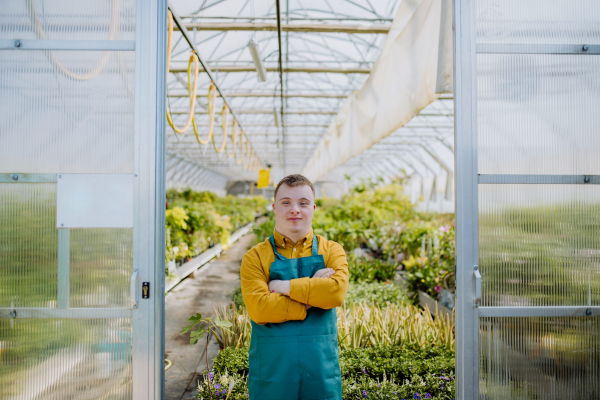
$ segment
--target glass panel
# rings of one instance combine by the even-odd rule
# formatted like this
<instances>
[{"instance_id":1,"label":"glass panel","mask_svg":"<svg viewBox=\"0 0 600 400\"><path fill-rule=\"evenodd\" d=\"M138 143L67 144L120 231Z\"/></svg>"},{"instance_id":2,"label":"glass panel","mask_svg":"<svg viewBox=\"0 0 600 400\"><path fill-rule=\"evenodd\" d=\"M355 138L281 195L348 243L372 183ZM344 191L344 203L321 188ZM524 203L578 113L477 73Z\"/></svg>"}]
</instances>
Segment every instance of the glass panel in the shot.
<instances>
[{"instance_id":1,"label":"glass panel","mask_svg":"<svg viewBox=\"0 0 600 400\"><path fill-rule=\"evenodd\" d=\"M0 398L53 399L132 399L132 378L131 345L132 330L130 319L0 319Z\"/></svg>"},{"instance_id":2,"label":"glass panel","mask_svg":"<svg viewBox=\"0 0 600 400\"><path fill-rule=\"evenodd\" d=\"M133 173L133 165L134 100L133 95L135 52L29 51L12 51L0 51L0 107L3 116L0 120L0 172L63 173Z\"/></svg>"},{"instance_id":3,"label":"glass panel","mask_svg":"<svg viewBox=\"0 0 600 400\"><path fill-rule=\"evenodd\" d=\"M477 43L524 43L547 44L600 44L600 31L598 27L600 20L600 3L596 0L579 0L575 1L567 0L477 0Z\"/></svg>"},{"instance_id":4,"label":"glass panel","mask_svg":"<svg viewBox=\"0 0 600 400\"><path fill-rule=\"evenodd\" d=\"M479 185L479 259L482 276L482 306L559 306L600 305L600 201L600 185Z\"/></svg>"},{"instance_id":5,"label":"glass panel","mask_svg":"<svg viewBox=\"0 0 600 400\"><path fill-rule=\"evenodd\" d=\"M86 0L62 0L58 1L36 0L26 0L22 1L3 1L0 17L0 39L14 39L91 40L135 40L135 0L116 0L108 1Z\"/></svg>"},{"instance_id":6,"label":"glass panel","mask_svg":"<svg viewBox=\"0 0 600 400\"><path fill-rule=\"evenodd\" d=\"M597 374L600 369L600 318L563 318L480 318L479 348L480 384L480 399L497 400L533 400L596 399L600 398L600 381Z\"/></svg>"},{"instance_id":7,"label":"glass panel","mask_svg":"<svg viewBox=\"0 0 600 400\"><path fill-rule=\"evenodd\" d=\"M0 307L39 307L56 308L57 294L58 244L58 231L56 227L56 183L41 184L11 183L0 184Z\"/></svg>"},{"instance_id":8,"label":"glass panel","mask_svg":"<svg viewBox=\"0 0 600 400\"><path fill-rule=\"evenodd\" d=\"M75 307L130 308L130 277L133 271L133 229L71 229L70 234L70 306Z\"/></svg>"},{"instance_id":9,"label":"glass panel","mask_svg":"<svg viewBox=\"0 0 600 400\"><path fill-rule=\"evenodd\" d=\"M478 54L478 153L479 174L600 174L600 137L597 133L597 128L600 124L598 109L600 102L600 56Z\"/></svg>"}]
</instances>

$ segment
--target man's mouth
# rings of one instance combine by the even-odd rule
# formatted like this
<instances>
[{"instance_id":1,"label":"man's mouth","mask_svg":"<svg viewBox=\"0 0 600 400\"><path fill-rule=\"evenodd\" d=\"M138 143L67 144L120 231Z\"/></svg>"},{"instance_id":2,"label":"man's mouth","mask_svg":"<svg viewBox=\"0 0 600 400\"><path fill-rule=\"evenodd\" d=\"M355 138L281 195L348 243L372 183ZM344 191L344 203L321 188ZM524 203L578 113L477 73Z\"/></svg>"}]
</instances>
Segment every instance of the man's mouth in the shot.
<instances>
[{"instance_id":1,"label":"man's mouth","mask_svg":"<svg viewBox=\"0 0 600 400\"><path fill-rule=\"evenodd\" d=\"M289 221L297 221L301 220L301 218L288 218Z\"/></svg>"}]
</instances>

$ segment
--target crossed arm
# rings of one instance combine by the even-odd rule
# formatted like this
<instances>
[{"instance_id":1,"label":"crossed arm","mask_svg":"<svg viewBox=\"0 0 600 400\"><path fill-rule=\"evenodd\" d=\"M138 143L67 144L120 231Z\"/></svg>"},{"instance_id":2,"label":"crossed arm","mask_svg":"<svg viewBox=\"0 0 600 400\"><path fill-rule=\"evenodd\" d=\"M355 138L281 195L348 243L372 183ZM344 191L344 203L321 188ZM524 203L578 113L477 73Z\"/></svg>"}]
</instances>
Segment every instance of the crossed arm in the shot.
<instances>
[{"instance_id":1,"label":"crossed arm","mask_svg":"<svg viewBox=\"0 0 600 400\"><path fill-rule=\"evenodd\" d=\"M306 310L311 307L330 309L341 305L345 296L348 285L348 267L344 251L339 244L335 243L330 250L326 262L328 268L319 271L311 278L301 278L288 281L268 281L268 275L264 270L260 259L257 253L251 251L246 254L242 262L241 274L242 292L250 318L257 324L279 323L291 320L303 320L306 316Z\"/></svg>"}]
</instances>

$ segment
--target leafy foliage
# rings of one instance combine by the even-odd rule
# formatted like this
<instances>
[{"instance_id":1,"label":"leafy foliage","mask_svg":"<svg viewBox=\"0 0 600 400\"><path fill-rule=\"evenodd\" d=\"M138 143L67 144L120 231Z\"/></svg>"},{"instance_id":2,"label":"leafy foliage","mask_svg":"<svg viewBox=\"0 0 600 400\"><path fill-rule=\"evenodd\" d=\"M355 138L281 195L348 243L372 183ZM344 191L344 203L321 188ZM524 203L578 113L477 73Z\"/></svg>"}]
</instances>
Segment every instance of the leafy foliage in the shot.
<instances>
[{"instance_id":1,"label":"leafy foliage","mask_svg":"<svg viewBox=\"0 0 600 400\"><path fill-rule=\"evenodd\" d=\"M391 283L373 282L359 282L357 283L350 283L344 302L348 305L356 303L367 303L384 304L388 303L392 304L401 305L407 302L407 293L397 285Z\"/></svg>"},{"instance_id":2,"label":"leafy foliage","mask_svg":"<svg viewBox=\"0 0 600 400\"><path fill-rule=\"evenodd\" d=\"M359 258L355 257L351 254L348 258L349 264L350 282L383 282L393 280L396 274L397 265L392 263L376 259L372 260L365 258Z\"/></svg>"},{"instance_id":3,"label":"leafy foliage","mask_svg":"<svg viewBox=\"0 0 600 400\"><path fill-rule=\"evenodd\" d=\"M167 192L166 226L167 230L166 261L173 260L181 262L194 257L217 243L226 245L233 230L238 229L248 223L253 222L256 214L264 212L267 200L261 197L239 198L233 196L219 197L211 192L196 192L189 189L180 190L172 189Z\"/></svg>"},{"instance_id":4,"label":"leafy foliage","mask_svg":"<svg viewBox=\"0 0 600 400\"><path fill-rule=\"evenodd\" d=\"M415 393L422 399L430 398L447 400L454 398L455 385L454 378L454 352L442 346L427 346L415 348L414 346L391 346L387 345L340 351L340 364L342 376L343 399L414 399ZM209 399L209 390L219 391L217 398L224 398L223 389L228 388L233 380L234 384L230 398L239 399L247 398L247 376L249 372L247 347L223 349L214 360L212 375L208 375L204 383L199 386L200 392L198 399ZM212 385L208 385L209 378Z\"/></svg>"},{"instance_id":5,"label":"leafy foliage","mask_svg":"<svg viewBox=\"0 0 600 400\"><path fill-rule=\"evenodd\" d=\"M412 293L412 299L414 303L418 302L418 291L423 291L430 295L432 298L437 299L440 292L444 289L454 289L455 254L454 235L454 226L443 226L435 230L430 232L428 236L429 242L434 244L426 244L426 252L419 257L411 256L410 259L404 262L407 272L404 277L408 282L408 287Z\"/></svg>"}]
</instances>

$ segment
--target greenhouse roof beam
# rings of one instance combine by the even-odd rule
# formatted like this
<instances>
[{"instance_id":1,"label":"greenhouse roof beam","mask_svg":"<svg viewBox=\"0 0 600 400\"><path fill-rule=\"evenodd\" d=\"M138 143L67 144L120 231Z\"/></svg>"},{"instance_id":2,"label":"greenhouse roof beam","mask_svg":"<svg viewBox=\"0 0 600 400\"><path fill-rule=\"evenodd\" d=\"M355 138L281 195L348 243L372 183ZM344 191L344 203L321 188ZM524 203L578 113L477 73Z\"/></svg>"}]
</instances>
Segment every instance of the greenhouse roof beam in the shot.
<instances>
[{"instance_id":1,"label":"greenhouse roof beam","mask_svg":"<svg viewBox=\"0 0 600 400\"><path fill-rule=\"evenodd\" d=\"M322 17L291 17L289 18L285 18L291 21L362 21L371 22L380 21L389 22L393 21L393 18L354 18L350 17L344 18ZM276 17L246 16L204 16L203 19L217 19L240 20L276 20ZM180 18L185 19L196 19L200 17L197 15L181 15Z\"/></svg>"},{"instance_id":2,"label":"greenhouse roof beam","mask_svg":"<svg viewBox=\"0 0 600 400\"><path fill-rule=\"evenodd\" d=\"M309 33L337 33L360 34L388 34L392 25L386 24L353 25L347 24L282 24L280 29L284 32ZM198 22L196 23L184 23L183 26L189 31L195 30L198 31L278 31L277 24L273 23L224 22L225 23L216 23ZM178 27L173 30L180 30Z\"/></svg>"},{"instance_id":3,"label":"greenhouse roof beam","mask_svg":"<svg viewBox=\"0 0 600 400\"><path fill-rule=\"evenodd\" d=\"M283 73L328 73L351 74L371 74L371 68L344 68L322 67L287 67L283 69ZM256 72L256 66L249 64L247 65L231 65L213 66L212 69L213 70L225 73L252 72ZM187 73L187 66L181 65L177 65L175 64L170 67L169 72L174 73ZM272 67L270 66L265 68L267 72L278 72L280 67ZM203 71L208 72L204 66L199 68L201 73Z\"/></svg>"},{"instance_id":4,"label":"greenhouse roof beam","mask_svg":"<svg viewBox=\"0 0 600 400\"><path fill-rule=\"evenodd\" d=\"M290 114L303 115L335 115L338 113L333 110L321 111L323 110L288 110L283 112L286 115ZM243 110L237 110L237 114L273 114L273 109L249 109ZM189 112L189 110L173 110L170 114L177 115L187 115ZM207 114L207 111L196 111L195 114Z\"/></svg>"},{"instance_id":5,"label":"greenhouse roof beam","mask_svg":"<svg viewBox=\"0 0 600 400\"><path fill-rule=\"evenodd\" d=\"M284 98L325 98L342 99L347 97L347 94L325 94L314 93L310 94L284 94ZM272 93L263 93L242 92L238 93L227 93L227 98L244 97L264 97L269 98L278 97L279 95ZM189 97L189 93L187 91L183 92L172 92L168 94L168 97ZM204 96L206 95L205 91L197 93L197 96Z\"/></svg>"}]
</instances>

